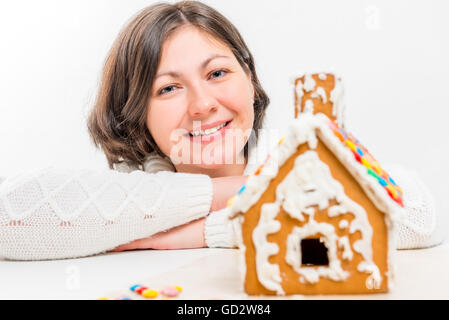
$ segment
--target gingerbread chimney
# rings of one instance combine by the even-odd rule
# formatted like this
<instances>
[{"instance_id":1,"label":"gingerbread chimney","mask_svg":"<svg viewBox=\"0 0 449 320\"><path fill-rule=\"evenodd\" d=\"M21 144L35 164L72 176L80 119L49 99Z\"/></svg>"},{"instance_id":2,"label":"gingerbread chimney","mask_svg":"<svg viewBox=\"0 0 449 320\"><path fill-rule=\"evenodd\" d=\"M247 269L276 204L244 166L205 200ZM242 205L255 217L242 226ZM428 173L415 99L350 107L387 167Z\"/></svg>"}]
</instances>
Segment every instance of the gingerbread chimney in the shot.
<instances>
[{"instance_id":1,"label":"gingerbread chimney","mask_svg":"<svg viewBox=\"0 0 449 320\"><path fill-rule=\"evenodd\" d=\"M311 74L307 73L300 77L296 78L294 83L295 87L295 119L302 113L323 113L331 119L335 121L340 127L344 128L344 111L345 107L344 102L344 92L341 78L331 73L317 73Z\"/></svg>"}]
</instances>

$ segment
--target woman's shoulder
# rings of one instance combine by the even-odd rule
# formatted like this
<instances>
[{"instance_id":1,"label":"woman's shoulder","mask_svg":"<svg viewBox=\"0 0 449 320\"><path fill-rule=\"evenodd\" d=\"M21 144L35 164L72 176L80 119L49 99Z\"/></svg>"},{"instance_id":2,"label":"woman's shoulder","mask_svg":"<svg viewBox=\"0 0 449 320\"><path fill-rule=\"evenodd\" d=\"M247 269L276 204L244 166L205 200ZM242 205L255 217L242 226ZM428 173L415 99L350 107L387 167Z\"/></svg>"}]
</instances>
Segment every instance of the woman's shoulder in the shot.
<instances>
[{"instance_id":1,"label":"woman's shoulder","mask_svg":"<svg viewBox=\"0 0 449 320\"><path fill-rule=\"evenodd\" d=\"M151 152L145 159L143 165L132 165L125 162L117 163L113 165L113 169L122 172L130 173L131 172L137 170L143 171L149 173L155 173L161 171L170 171L175 172L176 170L171 161L167 158L161 156L155 152Z\"/></svg>"}]
</instances>

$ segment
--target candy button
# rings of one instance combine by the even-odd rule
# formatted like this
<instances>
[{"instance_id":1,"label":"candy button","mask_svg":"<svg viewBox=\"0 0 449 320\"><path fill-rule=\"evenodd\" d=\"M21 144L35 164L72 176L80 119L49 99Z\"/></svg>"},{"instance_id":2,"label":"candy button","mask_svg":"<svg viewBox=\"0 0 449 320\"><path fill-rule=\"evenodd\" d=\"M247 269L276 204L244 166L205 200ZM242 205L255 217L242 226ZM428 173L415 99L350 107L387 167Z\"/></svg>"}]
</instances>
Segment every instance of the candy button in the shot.
<instances>
[{"instance_id":1,"label":"candy button","mask_svg":"<svg viewBox=\"0 0 449 320\"><path fill-rule=\"evenodd\" d=\"M132 287L131 285L130 290L134 292L138 287L140 287L142 286L138 284L133 286Z\"/></svg>"},{"instance_id":2,"label":"candy button","mask_svg":"<svg viewBox=\"0 0 449 320\"><path fill-rule=\"evenodd\" d=\"M285 140L285 136L281 137L282 138L278 141L278 145L283 144L281 143Z\"/></svg>"},{"instance_id":3,"label":"candy button","mask_svg":"<svg viewBox=\"0 0 449 320\"><path fill-rule=\"evenodd\" d=\"M393 198L397 198L397 193L395 189L390 185L388 185L386 186L387 190L389 190L390 191L393 197Z\"/></svg>"},{"instance_id":4,"label":"candy button","mask_svg":"<svg viewBox=\"0 0 449 320\"><path fill-rule=\"evenodd\" d=\"M341 142L344 142L345 139L342 134L338 131L334 131L334 133Z\"/></svg>"},{"instance_id":5,"label":"candy button","mask_svg":"<svg viewBox=\"0 0 449 320\"><path fill-rule=\"evenodd\" d=\"M377 163L374 163L372 166L375 172L379 175L383 172L382 171L380 167L379 167Z\"/></svg>"},{"instance_id":6,"label":"candy button","mask_svg":"<svg viewBox=\"0 0 449 320\"><path fill-rule=\"evenodd\" d=\"M148 288L144 286L140 286L133 291L139 294L142 294L143 291L148 289Z\"/></svg>"},{"instance_id":7,"label":"candy button","mask_svg":"<svg viewBox=\"0 0 449 320\"><path fill-rule=\"evenodd\" d=\"M97 300L109 300L109 298L105 297L101 297L99 298L95 299Z\"/></svg>"},{"instance_id":8,"label":"candy button","mask_svg":"<svg viewBox=\"0 0 449 320\"><path fill-rule=\"evenodd\" d=\"M352 151L352 152L354 155L355 159L359 162L361 162L361 158L359 154L356 152Z\"/></svg>"},{"instance_id":9,"label":"candy button","mask_svg":"<svg viewBox=\"0 0 449 320\"><path fill-rule=\"evenodd\" d=\"M368 174L369 174L375 178L378 179L378 175L371 169L368 169Z\"/></svg>"},{"instance_id":10,"label":"candy button","mask_svg":"<svg viewBox=\"0 0 449 320\"><path fill-rule=\"evenodd\" d=\"M240 194L245 190L246 186L247 185L243 185L238 192L238 194Z\"/></svg>"},{"instance_id":11,"label":"candy button","mask_svg":"<svg viewBox=\"0 0 449 320\"><path fill-rule=\"evenodd\" d=\"M361 158L361 162L366 168L370 169L371 167L371 165L365 157L363 157Z\"/></svg>"},{"instance_id":12,"label":"candy button","mask_svg":"<svg viewBox=\"0 0 449 320\"><path fill-rule=\"evenodd\" d=\"M133 300L128 297L123 297L118 300Z\"/></svg>"},{"instance_id":13,"label":"candy button","mask_svg":"<svg viewBox=\"0 0 449 320\"><path fill-rule=\"evenodd\" d=\"M355 144L351 141L349 140L345 140L345 144L353 151L357 151L356 150Z\"/></svg>"},{"instance_id":14,"label":"candy button","mask_svg":"<svg viewBox=\"0 0 449 320\"><path fill-rule=\"evenodd\" d=\"M230 198L227 203L227 207L231 206L233 203L235 199L235 195L234 197Z\"/></svg>"},{"instance_id":15,"label":"candy button","mask_svg":"<svg viewBox=\"0 0 449 320\"><path fill-rule=\"evenodd\" d=\"M389 176L389 180L395 187L396 185L396 184L394 180L390 177Z\"/></svg>"},{"instance_id":16,"label":"candy button","mask_svg":"<svg viewBox=\"0 0 449 320\"><path fill-rule=\"evenodd\" d=\"M166 287L164 288L160 291L162 295L169 297L177 297L175 296L179 295L180 291L179 291L174 287L169 286L171 287Z\"/></svg>"},{"instance_id":17,"label":"candy button","mask_svg":"<svg viewBox=\"0 0 449 320\"><path fill-rule=\"evenodd\" d=\"M357 149L357 153L361 156L365 155L364 154L362 150L358 147L355 149Z\"/></svg>"},{"instance_id":18,"label":"candy button","mask_svg":"<svg viewBox=\"0 0 449 320\"><path fill-rule=\"evenodd\" d=\"M404 207L403 201L401 197L398 197L394 199L400 206Z\"/></svg>"},{"instance_id":19,"label":"candy button","mask_svg":"<svg viewBox=\"0 0 449 320\"><path fill-rule=\"evenodd\" d=\"M381 177L378 177L378 180L380 184L384 187L388 185L386 181Z\"/></svg>"},{"instance_id":20,"label":"candy button","mask_svg":"<svg viewBox=\"0 0 449 320\"><path fill-rule=\"evenodd\" d=\"M155 298L158 294L159 293L155 290L149 289L147 289L142 292L142 296L146 298Z\"/></svg>"},{"instance_id":21,"label":"candy button","mask_svg":"<svg viewBox=\"0 0 449 320\"><path fill-rule=\"evenodd\" d=\"M174 288L178 290L180 292L184 291L183 290L182 287L178 286L174 286Z\"/></svg>"}]
</instances>

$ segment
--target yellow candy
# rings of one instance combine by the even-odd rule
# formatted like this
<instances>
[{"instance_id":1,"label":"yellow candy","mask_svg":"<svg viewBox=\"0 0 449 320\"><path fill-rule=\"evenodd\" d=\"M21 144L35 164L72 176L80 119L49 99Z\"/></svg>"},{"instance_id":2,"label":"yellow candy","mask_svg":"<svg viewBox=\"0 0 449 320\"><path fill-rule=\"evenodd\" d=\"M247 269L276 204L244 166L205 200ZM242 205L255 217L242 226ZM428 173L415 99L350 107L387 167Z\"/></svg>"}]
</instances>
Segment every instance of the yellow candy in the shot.
<instances>
[{"instance_id":1,"label":"yellow candy","mask_svg":"<svg viewBox=\"0 0 449 320\"><path fill-rule=\"evenodd\" d=\"M284 135L279 141L278 144L279 145L284 141L285 137Z\"/></svg>"},{"instance_id":2,"label":"yellow candy","mask_svg":"<svg viewBox=\"0 0 449 320\"><path fill-rule=\"evenodd\" d=\"M180 292L182 292L183 288L182 290L182 287L178 286L174 286L175 290L176 289Z\"/></svg>"},{"instance_id":3,"label":"yellow candy","mask_svg":"<svg viewBox=\"0 0 449 320\"><path fill-rule=\"evenodd\" d=\"M382 171L382 170L378 164L376 163L375 162L372 166L375 172L379 175L381 175Z\"/></svg>"},{"instance_id":4,"label":"yellow candy","mask_svg":"<svg viewBox=\"0 0 449 320\"><path fill-rule=\"evenodd\" d=\"M142 291L142 296L146 298L153 298L157 296L158 294L159 293L155 290L149 289Z\"/></svg>"},{"instance_id":5,"label":"yellow candy","mask_svg":"<svg viewBox=\"0 0 449 320\"><path fill-rule=\"evenodd\" d=\"M387 185L386 188L392 193L394 198L397 198L397 193L395 189L391 185Z\"/></svg>"},{"instance_id":6,"label":"yellow candy","mask_svg":"<svg viewBox=\"0 0 449 320\"><path fill-rule=\"evenodd\" d=\"M367 168L370 169L371 167L371 165L368 160L366 160L363 156L361 159L362 164Z\"/></svg>"},{"instance_id":7,"label":"yellow candy","mask_svg":"<svg viewBox=\"0 0 449 320\"><path fill-rule=\"evenodd\" d=\"M109 300L109 298L105 297L101 297L97 299L95 300Z\"/></svg>"},{"instance_id":8,"label":"yellow candy","mask_svg":"<svg viewBox=\"0 0 449 320\"><path fill-rule=\"evenodd\" d=\"M345 144L352 150L355 152L356 152L356 148L355 144L351 141L349 140L345 140Z\"/></svg>"},{"instance_id":9,"label":"yellow candy","mask_svg":"<svg viewBox=\"0 0 449 320\"><path fill-rule=\"evenodd\" d=\"M235 195L234 197L230 198L227 203L227 207L231 206L233 203L235 199Z\"/></svg>"}]
</instances>

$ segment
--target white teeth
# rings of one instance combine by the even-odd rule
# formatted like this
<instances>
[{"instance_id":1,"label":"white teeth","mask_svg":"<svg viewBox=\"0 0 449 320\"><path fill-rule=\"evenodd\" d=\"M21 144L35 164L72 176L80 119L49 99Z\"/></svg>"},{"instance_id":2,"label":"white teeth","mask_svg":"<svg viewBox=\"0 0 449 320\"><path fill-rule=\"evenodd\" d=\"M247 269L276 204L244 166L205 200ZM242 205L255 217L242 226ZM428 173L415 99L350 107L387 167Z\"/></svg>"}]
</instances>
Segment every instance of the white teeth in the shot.
<instances>
[{"instance_id":1,"label":"white teeth","mask_svg":"<svg viewBox=\"0 0 449 320\"><path fill-rule=\"evenodd\" d=\"M197 136L201 135L201 136L205 135L209 135L216 132L217 131L224 127L229 122L225 122L220 125L213 128L207 129L203 131L203 130L196 131L192 131L190 134L193 136Z\"/></svg>"}]
</instances>

